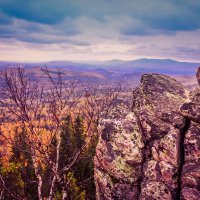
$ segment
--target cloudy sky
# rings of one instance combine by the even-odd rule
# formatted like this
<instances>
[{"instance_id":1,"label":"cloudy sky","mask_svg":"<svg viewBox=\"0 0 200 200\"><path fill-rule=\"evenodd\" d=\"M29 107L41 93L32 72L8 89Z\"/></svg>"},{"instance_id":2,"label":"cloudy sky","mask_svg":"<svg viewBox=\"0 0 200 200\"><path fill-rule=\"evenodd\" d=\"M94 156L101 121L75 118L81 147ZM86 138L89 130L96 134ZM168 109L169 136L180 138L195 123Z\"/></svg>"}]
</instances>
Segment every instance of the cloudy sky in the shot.
<instances>
[{"instance_id":1,"label":"cloudy sky","mask_svg":"<svg viewBox=\"0 0 200 200\"><path fill-rule=\"evenodd\" d=\"M105 60L116 59L131 60L144 57L149 58L169 58L184 61L189 61L200 62L200 0L0 0L0 60L17 61L38 61L61 60Z\"/></svg>"}]
</instances>

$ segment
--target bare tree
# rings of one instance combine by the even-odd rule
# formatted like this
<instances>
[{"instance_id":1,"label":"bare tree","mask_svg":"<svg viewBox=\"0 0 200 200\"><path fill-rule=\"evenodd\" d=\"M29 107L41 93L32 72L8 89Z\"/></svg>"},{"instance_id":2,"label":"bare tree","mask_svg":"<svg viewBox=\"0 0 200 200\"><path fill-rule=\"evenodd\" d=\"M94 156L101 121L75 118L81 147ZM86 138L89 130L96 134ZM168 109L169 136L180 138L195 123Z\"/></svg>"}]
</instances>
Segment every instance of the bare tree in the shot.
<instances>
[{"instance_id":1,"label":"bare tree","mask_svg":"<svg viewBox=\"0 0 200 200\"><path fill-rule=\"evenodd\" d=\"M58 70L56 74L52 74L50 70L45 66L42 70L45 79L48 83L44 88L38 82L31 79L23 68L19 67L16 68L7 69L0 74L3 81L1 91L2 89L2 96L0 100L0 104L15 117L15 120L21 123L21 126L25 128L27 133L26 142L29 147L34 170L35 175L37 179L37 185L38 199L41 200L44 198L42 189L44 181L42 176L41 163L42 163L49 167L51 175L51 180L49 186L49 193L47 197L48 200L52 200L55 196L56 188L58 184L62 187L62 198L63 200L67 199L67 193L70 180L67 180L66 175L76 163L82 153L91 143L93 137L98 131L99 120L102 113L107 113L120 91L119 87L99 93L97 85L87 90L77 81L64 81L64 73ZM63 120L68 114L73 115L81 115L85 120L85 132L86 138L81 148L75 149L69 159L69 162L64 166L60 167L61 143L61 128ZM3 198L3 193L7 190L2 176L0 176L2 189L0 194ZM43 138L43 133L44 127L48 127L47 134L48 136L45 142ZM8 138L8 135L3 135L10 143L12 145L14 144L12 138ZM50 155L50 149L54 148L55 154L54 159ZM51 145L54 138L56 141L56 145ZM83 91L81 96L79 91L81 87Z\"/></svg>"}]
</instances>

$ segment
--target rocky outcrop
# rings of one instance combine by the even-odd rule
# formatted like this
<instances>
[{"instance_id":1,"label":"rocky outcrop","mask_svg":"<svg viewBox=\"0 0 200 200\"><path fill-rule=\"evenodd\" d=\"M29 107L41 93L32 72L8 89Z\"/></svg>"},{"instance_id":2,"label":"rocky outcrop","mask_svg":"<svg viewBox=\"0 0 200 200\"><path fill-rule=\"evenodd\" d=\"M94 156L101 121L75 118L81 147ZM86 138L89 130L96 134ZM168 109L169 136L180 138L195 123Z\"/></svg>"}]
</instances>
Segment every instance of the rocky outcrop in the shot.
<instances>
[{"instance_id":1,"label":"rocky outcrop","mask_svg":"<svg viewBox=\"0 0 200 200\"><path fill-rule=\"evenodd\" d=\"M193 200L200 199L200 90L198 89L190 93L179 83L170 77L158 74L146 74L142 76L140 86L133 91L133 105L131 111L121 102L113 108L107 118L102 120L101 126L102 130L96 152L95 161L95 172L96 194L97 200L111 200L120 199L135 200L160 199L167 200L176 199Z\"/></svg>"},{"instance_id":2,"label":"rocky outcrop","mask_svg":"<svg viewBox=\"0 0 200 200\"><path fill-rule=\"evenodd\" d=\"M97 199L137 199L138 195L139 195L138 182L141 176L141 169L144 156L144 142L142 136L141 128L138 122L136 115L127 108L126 109L124 105L121 101L110 113L107 118L103 120L102 125L102 131L101 138L96 150L95 163L95 178L97 194Z\"/></svg>"},{"instance_id":3,"label":"rocky outcrop","mask_svg":"<svg viewBox=\"0 0 200 200\"><path fill-rule=\"evenodd\" d=\"M143 75L140 86L133 92L133 110L137 115L142 128L143 136L145 143L145 160L142 167L141 190L139 198L142 199L151 199L149 198L158 199L161 195L163 199L173 199L178 193L179 180L178 179L180 160L180 151L181 131L185 125L185 119L179 112L179 106L186 100L186 92L182 85L173 79L164 75L152 74L150 75Z\"/></svg>"},{"instance_id":4,"label":"rocky outcrop","mask_svg":"<svg viewBox=\"0 0 200 200\"><path fill-rule=\"evenodd\" d=\"M181 195L182 199L187 200L199 200L200 198L200 88L198 88L190 94L190 98L187 102L182 105L180 109L182 114L189 120L190 120L190 125L188 130L185 135L184 146L184 163L182 172L182 176L181 178L182 184L181 189L182 187Z\"/></svg>"}]
</instances>

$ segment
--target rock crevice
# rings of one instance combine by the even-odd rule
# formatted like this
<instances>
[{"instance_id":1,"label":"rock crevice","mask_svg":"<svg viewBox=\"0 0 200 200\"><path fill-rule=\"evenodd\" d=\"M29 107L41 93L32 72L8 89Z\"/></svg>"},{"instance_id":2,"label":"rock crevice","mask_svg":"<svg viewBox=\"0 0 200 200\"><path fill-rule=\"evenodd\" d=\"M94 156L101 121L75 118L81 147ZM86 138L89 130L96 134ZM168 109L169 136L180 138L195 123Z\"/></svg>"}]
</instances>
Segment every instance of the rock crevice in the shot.
<instances>
[{"instance_id":1,"label":"rock crevice","mask_svg":"<svg viewBox=\"0 0 200 200\"><path fill-rule=\"evenodd\" d=\"M183 167L185 163L185 150L184 146L185 140L185 136L189 129L190 129L191 121L189 118L186 118L185 123L185 125L181 131L180 146L180 161L179 165L178 178L178 187L177 196L177 200L180 200L181 198L181 192L182 188L181 183L181 179Z\"/></svg>"},{"instance_id":2,"label":"rock crevice","mask_svg":"<svg viewBox=\"0 0 200 200\"><path fill-rule=\"evenodd\" d=\"M111 110L110 114L107 118L102 120L101 126L102 130L101 136L97 147L95 161L95 179L97 194L97 200L111 200L122 199L127 200L138 199L142 200L151 199L155 199L172 200L170 199L196 200L200 198L200 164L200 93L198 89L190 93L179 83L175 80L167 76L158 74L145 74L142 77L140 86L133 91L133 102L132 110L129 110L122 101Z\"/></svg>"}]
</instances>

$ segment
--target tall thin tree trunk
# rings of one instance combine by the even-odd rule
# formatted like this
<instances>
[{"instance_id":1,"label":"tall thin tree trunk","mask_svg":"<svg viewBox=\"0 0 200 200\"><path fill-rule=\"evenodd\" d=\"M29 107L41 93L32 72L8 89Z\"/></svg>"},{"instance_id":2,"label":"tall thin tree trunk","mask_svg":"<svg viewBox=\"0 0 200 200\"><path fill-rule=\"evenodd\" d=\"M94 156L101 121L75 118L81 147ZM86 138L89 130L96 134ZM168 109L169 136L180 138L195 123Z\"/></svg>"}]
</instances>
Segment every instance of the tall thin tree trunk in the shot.
<instances>
[{"instance_id":1,"label":"tall thin tree trunk","mask_svg":"<svg viewBox=\"0 0 200 200\"><path fill-rule=\"evenodd\" d=\"M66 181L66 176L64 173L63 177L64 183L63 182L62 193L62 200L67 200L68 193L67 192L69 185L71 181L71 179L67 180Z\"/></svg>"},{"instance_id":2,"label":"tall thin tree trunk","mask_svg":"<svg viewBox=\"0 0 200 200\"><path fill-rule=\"evenodd\" d=\"M0 175L0 179L2 187L0 193L0 200L3 199L4 191L5 183L1 174Z\"/></svg>"},{"instance_id":3,"label":"tall thin tree trunk","mask_svg":"<svg viewBox=\"0 0 200 200\"><path fill-rule=\"evenodd\" d=\"M42 193L42 177L39 175L37 175L38 183L38 198L39 200L43 200Z\"/></svg>"},{"instance_id":4,"label":"tall thin tree trunk","mask_svg":"<svg viewBox=\"0 0 200 200\"><path fill-rule=\"evenodd\" d=\"M53 200L53 198L55 194L54 195L55 191L54 192L55 188L55 185L58 173L59 168L60 152L61 138L61 134L60 131L57 139L56 154L56 158L55 169L54 174L51 185L49 196L48 200Z\"/></svg>"},{"instance_id":5,"label":"tall thin tree trunk","mask_svg":"<svg viewBox=\"0 0 200 200\"><path fill-rule=\"evenodd\" d=\"M62 199L63 200L67 200L67 192L64 188L63 190L62 194L63 192Z\"/></svg>"},{"instance_id":6,"label":"tall thin tree trunk","mask_svg":"<svg viewBox=\"0 0 200 200\"><path fill-rule=\"evenodd\" d=\"M43 183L42 178L39 172L38 165L37 161L36 160L35 152L33 148L34 147L31 147L31 151L32 155L31 156L33 163L34 170L38 183L37 187L38 191L38 198L39 200L43 200L42 193L42 187Z\"/></svg>"},{"instance_id":7,"label":"tall thin tree trunk","mask_svg":"<svg viewBox=\"0 0 200 200\"><path fill-rule=\"evenodd\" d=\"M55 185L56 177L55 174L52 180L50 191L49 195L48 200L52 200L54 196L54 187Z\"/></svg>"}]
</instances>

